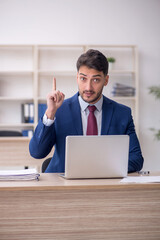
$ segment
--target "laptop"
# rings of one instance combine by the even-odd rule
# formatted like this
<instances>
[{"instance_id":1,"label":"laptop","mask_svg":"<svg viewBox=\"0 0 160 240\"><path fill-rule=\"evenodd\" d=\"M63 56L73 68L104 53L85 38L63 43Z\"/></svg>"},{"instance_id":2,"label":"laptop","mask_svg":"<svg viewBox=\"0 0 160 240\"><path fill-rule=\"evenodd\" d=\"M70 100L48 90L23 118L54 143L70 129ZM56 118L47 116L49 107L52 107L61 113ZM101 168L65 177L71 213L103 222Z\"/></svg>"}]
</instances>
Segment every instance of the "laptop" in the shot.
<instances>
[{"instance_id":1,"label":"laptop","mask_svg":"<svg viewBox=\"0 0 160 240\"><path fill-rule=\"evenodd\" d=\"M106 136L67 136L66 139L65 165L65 170L64 177L67 179L73 179L94 178L121 178L127 176L128 168L129 144L129 135L108 135Z\"/></svg>"}]
</instances>

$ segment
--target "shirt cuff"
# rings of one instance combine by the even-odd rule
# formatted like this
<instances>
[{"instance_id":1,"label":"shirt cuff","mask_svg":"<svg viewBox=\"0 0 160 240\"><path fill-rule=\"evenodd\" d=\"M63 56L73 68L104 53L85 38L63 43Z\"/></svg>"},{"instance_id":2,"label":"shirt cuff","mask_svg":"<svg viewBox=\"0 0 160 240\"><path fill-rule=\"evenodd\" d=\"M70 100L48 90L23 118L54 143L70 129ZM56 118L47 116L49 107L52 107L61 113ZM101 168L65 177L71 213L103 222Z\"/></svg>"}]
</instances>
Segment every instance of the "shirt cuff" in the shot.
<instances>
[{"instance_id":1,"label":"shirt cuff","mask_svg":"<svg viewBox=\"0 0 160 240\"><path fill-rule=\"evenodd\" d=\"M48 119L46 114L44 114L43 119L43 124L46 126L50 126L54 123L55 119L56 118L52 119L54 120Z\"/></svg>"}]
</instances>

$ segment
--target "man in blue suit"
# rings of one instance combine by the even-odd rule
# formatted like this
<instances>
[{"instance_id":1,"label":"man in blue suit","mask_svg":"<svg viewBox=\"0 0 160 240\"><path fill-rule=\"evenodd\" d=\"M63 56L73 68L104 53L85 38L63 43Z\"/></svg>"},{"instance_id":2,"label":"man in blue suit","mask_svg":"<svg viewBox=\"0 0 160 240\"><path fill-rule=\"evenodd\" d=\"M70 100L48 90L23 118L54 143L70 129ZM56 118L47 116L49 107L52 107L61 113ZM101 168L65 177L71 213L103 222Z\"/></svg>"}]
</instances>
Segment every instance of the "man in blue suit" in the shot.
<instances>
[{"instance_id":1,"label":"man in blue suit","mask_svg":"<svg viewBox=\"0 0 160 240\"><path fill-rule=\"evenodd\" d=\"M43 117L39 122L30 143L29 148L31 156L35 158L44 158L49 154L53 146L55 147L54 154L45 172L64 172L65 168L65 142L66 136L73 135L86 135L87 131L87 124L89 112L88 106L95 106L94 116L97 123L97 135L129 135L130 138L129 153L128 172L133 172L141 170L143 163L143 159L138 139L136 135L135 129L131 113L131 109L128 107L118 103L102 95L103 88L107 86L109 77L108 74L108 62L105 56L97 50L89 50L80 56L77 62L77 80L79 92L69 99L64 100L64 94L56 89L56 78L53 79L53 91L47 95L47 109Z\"/></svg>"}]
</instances>

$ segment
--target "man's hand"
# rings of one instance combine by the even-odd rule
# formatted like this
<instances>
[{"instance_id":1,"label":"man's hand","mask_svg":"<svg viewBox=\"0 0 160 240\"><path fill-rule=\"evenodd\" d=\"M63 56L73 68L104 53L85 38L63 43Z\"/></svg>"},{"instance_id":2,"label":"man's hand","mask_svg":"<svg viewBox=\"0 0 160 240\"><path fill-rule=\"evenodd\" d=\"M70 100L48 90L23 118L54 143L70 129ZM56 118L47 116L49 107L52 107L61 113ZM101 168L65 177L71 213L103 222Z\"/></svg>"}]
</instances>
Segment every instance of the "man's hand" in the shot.
<instances>
[{"instance_id":1,"label":"man's hand","mask_svg":"<svg viewBox=\"0 0 160 240\"><path fill-rule=\"evenodd\" d=\"M53 87L52 92L47 95L47 108L46 112L47 118L51 119L53 120L55 116L55 114L57 110L62 104L64 100L65 96L62 92L56 90L56 78L53 78Z\"/></svg>"}]
</instances>

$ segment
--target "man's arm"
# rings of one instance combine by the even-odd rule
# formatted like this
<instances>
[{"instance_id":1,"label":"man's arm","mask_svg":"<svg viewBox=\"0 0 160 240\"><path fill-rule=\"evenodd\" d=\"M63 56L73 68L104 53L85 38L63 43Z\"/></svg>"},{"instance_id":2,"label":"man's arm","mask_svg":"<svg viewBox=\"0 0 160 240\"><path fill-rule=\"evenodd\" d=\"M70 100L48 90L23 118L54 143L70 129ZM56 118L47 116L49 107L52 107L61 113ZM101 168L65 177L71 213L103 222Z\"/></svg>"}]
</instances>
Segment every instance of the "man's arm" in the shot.
<instances>
[{"instance_id":1,"label":"man's arm","mask_svg":"<svg viewBox=\"0 0 160 240\"><path fill-rule=\"evenodd\" d=\"M50 126L45 126L42 120L43 119L41 119L38 124L36 128L33 136L31 140L30 139L29 147L30 155L33 157L38 159L46 157L50 152L52 148L55 143L55 138L56 140L55 133L54 124Z\"/></svg>"},{"instance_id":2,"label":"man's arm","mask_svg":"<svg viewBox=\"0 0 160 240\"><path fill-rule=\"evenodd\" d=\"M127 133L130 137L130 141L129 154L129 160L128 171L129 173L139 171L142 169L144 160L142 155L140 146L135 130L135 128L132 117L130 114L130 121L127 129Z\"/></svg>"},{"instance_id":3,"label":"man's arm","mask_svg":"<svg viewBox=\"0 0 160 240\"><path fill-rule=\"evenodd\" d=\"M50 126L46 126L41 119L38 124L29 145L29 150L32 157L37 158L43 158L47 156L55 143L56 139L55 132L54 123ZM55 117L56 112L58 108L62 105L65 96L64 95L62 92L56 90L56 80L57 79L53 78L53 87L52 92L48 94L47 99L47 108L46 113L45 113L48 119L53 120Z\"/></svg>"}]
</instances>

